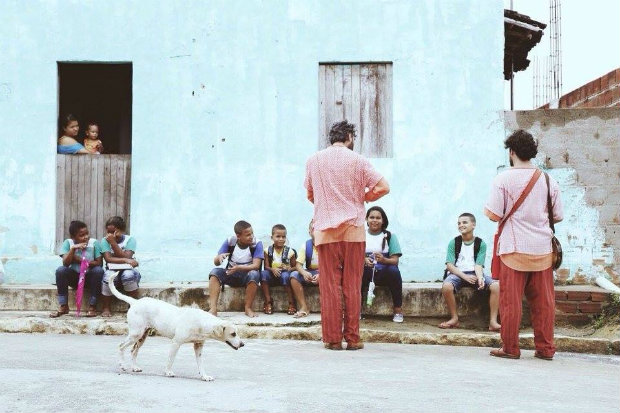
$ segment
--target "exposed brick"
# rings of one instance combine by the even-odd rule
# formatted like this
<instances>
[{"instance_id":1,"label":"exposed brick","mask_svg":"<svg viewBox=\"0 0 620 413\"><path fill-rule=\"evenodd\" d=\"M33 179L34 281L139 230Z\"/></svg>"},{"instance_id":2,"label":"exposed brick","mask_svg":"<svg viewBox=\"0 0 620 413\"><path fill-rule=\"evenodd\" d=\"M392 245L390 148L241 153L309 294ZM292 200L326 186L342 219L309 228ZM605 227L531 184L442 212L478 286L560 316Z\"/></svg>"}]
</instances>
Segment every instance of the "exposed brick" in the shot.
<instances>
[{"instance_id":1,"label":"exposed brick","mask_svg":"<svg viewBox=\"0 0 620 413\"><path fill-rule=\"evenodd\" d=\"M567 299L570 301L582 301L589 300L591 295L591 292L587 291L567 291Z\"/></svg>"},{"instance_id":2,"label":"exposed brick","mask_svg":"<svg viewBox=\"0 0 620 413\"><path fill-rule=\"evenodd\" d=\"M591 96L601 91L601 80L602 79L598 78L594 80L585 85L586 92L587 96Z\"/></svg>"},{"instance_id":3,"label":"exposed brick","mask_svg":"<svg viewBox=\"0 0 620 413\"><path fill-rule=\"evenodd\" d=\"M612 98L612 102L618 101L620 98L620 87L617 87L612 90L611 89Z\"/></svg>"},{"instance_id":4,"label":"exposed brick","mask_svg":"<svg viewBox=\"0 0 620 413\"><path fill-rule=\"evenodd\" d=\"M592 316L588 314L576 313L578 314L567 314L559 313L561 314L556 314L555 318L556 324L563 325L582 325L587 324L592 321Z\"/></svg>"},{"instance_id":5,"label":"exposed brick","mask_svg":"<svg viewBox=\"0 0 620 413\"><path fill-rule=\"evenodd\" d=\"M564 302L567 298L567 292L565 291L557 291L556 289L555 294L555 300L558 301L564 300Z\"/></svg>"},{"instance_id":6,"label":"exposed brick","mask_svg":"<svg viewBox=\"0 0 620 413\"><path fill-rule=\"evenodd\" d=\"M578 307L581 313L601 313L603 304L600 302L595 302L585 301L580 303L579 302Z\"/></svg>"},{"instance_id":7,"label":"exposed brick","mask_svg":"<svg viewBox=\"0 0 620 413\"><path fill-rule=\"evenodd\" d=\"M558 310L564 313L577 313L578 311L578 304L577 302L557 301L556 302L556 310Z\"/></svg>"},{"instance_id":8,"label":"exposed brick","mask_svg":"<svg viewBox=\"0 0 620 413\"><path fill-rule=\"evenodd\" d=\"M607 301L610 295L610 293L598 292L592 292L591 295L591 301L594 302L602 302Z\"/></svg>"}]
</instances>

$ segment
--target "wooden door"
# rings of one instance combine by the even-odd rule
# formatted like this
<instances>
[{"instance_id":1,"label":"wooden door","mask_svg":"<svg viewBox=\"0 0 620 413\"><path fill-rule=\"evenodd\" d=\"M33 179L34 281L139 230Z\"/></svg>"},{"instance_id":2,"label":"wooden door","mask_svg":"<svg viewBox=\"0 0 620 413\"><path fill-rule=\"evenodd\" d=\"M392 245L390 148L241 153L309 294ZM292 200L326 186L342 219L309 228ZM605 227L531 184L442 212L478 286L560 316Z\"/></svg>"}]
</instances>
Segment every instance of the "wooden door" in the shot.
<instances>
[{"instance_id":1,"label":"wooden door","mask_svg":"<svg viewBox=\"0 0 620 413\"><path fill-rule=\"evenodd\" d=\"M78 220L85 222L88 226L91 238L101 239L104 235L105 229L105 221L109 218L116 215L123 217L126 221L129 231L130 219L129 215L130 200L131 155L115 155L56 155L57 179L56 238L56 251L65 239L69 238L68 228L71 221Z\"/></svg>"},{"instance_id":2,"label":"wooden door","mask_svg":"<svg viewBox=\"0 0 620 413\"><path fill-rule=\"evenodd\" d=\"M329 139L328 134L332 124L346 119L356 126L357 136L355 144L355 151L369 157L383 158L392 156L392 63L328 63L319 65L319 112L320 116L319 133L319 149L329 146Z\"/></svg>"}]
</instances>

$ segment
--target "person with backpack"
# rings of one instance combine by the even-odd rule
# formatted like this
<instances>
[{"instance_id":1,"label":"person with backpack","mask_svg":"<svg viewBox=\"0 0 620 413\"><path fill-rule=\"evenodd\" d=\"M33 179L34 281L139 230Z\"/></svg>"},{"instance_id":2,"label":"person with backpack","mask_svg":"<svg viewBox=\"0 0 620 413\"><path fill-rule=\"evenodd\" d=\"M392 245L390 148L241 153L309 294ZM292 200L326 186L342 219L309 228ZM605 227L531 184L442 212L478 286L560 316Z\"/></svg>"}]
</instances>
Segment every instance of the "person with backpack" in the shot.
<instances>
[{"instance_id":1,"label":"person with backpack","mask_svg":"<svg viewBox=\"0 0 620 413\"><path fill-rule=\"evenodd\" d=\"M255 239L252 227L248 222L241 220L234 225L235 235L224 241L214 259L214 264L218 267L213 269L209 275L209 312L217 316L217 303L222 285L228 285L234 287L245 287L245 314L249 317L257 317L252 308L261 277L262 260L264 255L262 242ZM225 268L219 267L226 260L228 261Z\"/></svg>"},{"instance_id":2,"label":"person with backpack","mask_svg":"<svg viewBox=\"0 0 620 413\"><path fill-rule=\"evenodd\" d=\"M462 213L458 219L458 230L461 234L450 241L448 246L442 291L451 318L439 324L441 329L457 328L459 324L455 294L463 287L469 287L474 288L478 291L490 291L489 304L490 308L489 331L498 332L501 326L497 321L499 304L499 282L483 272L486 254L486 243L480 238L473 235L476 224L476 217L470 213Z\"/></svg>"},{"instance_id":3,"label":"person with backpack","mask_svg":"<svg viewBox=\"0 0 620 413\"><path fill-rule=\"evenodd\" d=\"M299 255L296 264L296 271L291 272L290 284L296 300L299 305L299 309L294 315L295 319L305 317L310 313L305 298L304 287L313 286L318 286L319 280L319 266L318 253L314 242L313 223L312 219L309 225L309 234L311 238L306 241L299 250Z\"/></svg>"},{"instance_id":4,"label":"person with backpack","mask_svg":"<svg viewBox=\"0 0 620 413\"><path fill-rule=\"evenodd\" d=\"M272 227L272 234L271 238L273 242L265 252L265 268L261 275L261 287L265 300L263 311L266 314L273 314L273 300L270 293L270 286L275 286L280 285L284 286L287 293L289 303L287 311L288 315L294 315L297 311L290 283L291 272L296 264L296 251L292 248L286 245L287 237L287 231L285 226L281 224L277 224Z\"/></svg>"},{"instance_id":5,"label":"person with backpack","mask_svg":"<svg viewBox=\"0 0 620 413\"><path fill-rule=\"evenodd\" d=\"M372 282L379 286L387 286L391 293L393 305L393 321L399 323L404 321L402 310L402 278L398 267L399 259L402 255L401 249L396 235L387 230L389 222L386 212L379 206L373 206L366 212L366 221L367 225L364 267L362 282L362 303L366 302L370 284Z\"/></svg>"}]
</instances>

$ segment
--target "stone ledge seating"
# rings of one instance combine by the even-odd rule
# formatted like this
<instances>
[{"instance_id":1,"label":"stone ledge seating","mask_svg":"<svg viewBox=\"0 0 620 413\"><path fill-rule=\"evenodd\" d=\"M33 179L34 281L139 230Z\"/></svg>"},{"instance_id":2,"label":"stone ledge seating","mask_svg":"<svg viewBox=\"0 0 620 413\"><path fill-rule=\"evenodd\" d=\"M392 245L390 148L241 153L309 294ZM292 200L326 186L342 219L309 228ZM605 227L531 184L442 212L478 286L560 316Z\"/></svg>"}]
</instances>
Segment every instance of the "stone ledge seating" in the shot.
<instances>
[{"instance_id":1,"label":"stone ledge seating","mask_svg":"<svg viewBox=\"0 0 620 413\"><path fill-rule=\"evenodd\" d=\"M556 318L560 321L587 323L600 314L611 293L599 287L588 285L578 286L556 286ZM0 289L0 310L11 311L54 311L57 307L56 286L51 284L1 284ZM442 295L440 281L427 283L403 283L403 312L406 317L444 317L448 315ZM197 305L205 310L208 306L208 282L143 283L140 287L140 296L156 298L178 306L189 305ZM473 289L464 288L457 295L459 316L478 316L486 318L489 314L488 293L476 294ZM220 295L217 311L226 312L244 312L244 288L233 288L226 286ZM375 291L376 297L372 307L363 312L369 315L392 316L392 303L389 291L384 287L377 287ZM271 287L275 312L285 312L288 306L288 299L283 287ZM320 312L319 292L317 287L305 288L306 299L311 312L316 313ZM254 311L262 312L264 298L259 288L253 307ZM112 311L125 312L128 307L126 303L113 299ZM70 289L69 304L74 311L74 291ZM88 290L82 305L85 312L88 304ZM568 306L563 302L569 298L575 300L574 305ZM528 323L527 308L524 300L524 321ZM587 304L591 301L597 304Z\"/></svg>"}]
</instances>

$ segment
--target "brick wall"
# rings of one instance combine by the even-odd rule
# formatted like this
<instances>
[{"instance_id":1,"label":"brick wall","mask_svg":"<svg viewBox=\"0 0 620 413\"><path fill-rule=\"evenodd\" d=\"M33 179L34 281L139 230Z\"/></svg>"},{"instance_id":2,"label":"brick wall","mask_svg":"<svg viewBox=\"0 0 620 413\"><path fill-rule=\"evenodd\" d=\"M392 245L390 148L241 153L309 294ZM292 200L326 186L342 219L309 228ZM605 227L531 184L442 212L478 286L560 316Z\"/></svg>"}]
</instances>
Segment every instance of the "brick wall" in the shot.
<instances>
[{"instance_id":1,"label":"brick wall","mask_svg":"<svg viewBox=\"0 0 620 413\"><path fill-rule=\"evenodd\" d=\"M584 108L605 107L620 106L620 67L562 96L559 102L559 108ZM546 104L540 109L548 109L550 104Z\"/></svg>"},{"instance_id":2,"label":"brick wall","mask_svg":"<svg viewBox=\"0 0 620 413\"><path fill-rule=\"evenodd\" d=\"M517 129L529 130L539 141L539 151L535 163L544 168L560 183L565 215L564 221L556 226L556 231L564 250L564 265L558 272L558 278L584 284L599 275L605 275L618 285L620 281L620 181L620 107L589 109L561 109L505 112L506 135Z\"/></svg>"},{"instance_id":3,"label":"brick wall","mask_svg":"<svg viewBox=\"0 0 620 413\"><path fill-rule=\"evenodd\" d=\"M600 315L609 298L612 294L598 287L582 286L566 286L564 287L556 287L555 295L556 309L556 322L559 324L573 324L588 323Z\"/></svg>"}]
</instances>

